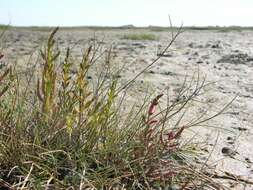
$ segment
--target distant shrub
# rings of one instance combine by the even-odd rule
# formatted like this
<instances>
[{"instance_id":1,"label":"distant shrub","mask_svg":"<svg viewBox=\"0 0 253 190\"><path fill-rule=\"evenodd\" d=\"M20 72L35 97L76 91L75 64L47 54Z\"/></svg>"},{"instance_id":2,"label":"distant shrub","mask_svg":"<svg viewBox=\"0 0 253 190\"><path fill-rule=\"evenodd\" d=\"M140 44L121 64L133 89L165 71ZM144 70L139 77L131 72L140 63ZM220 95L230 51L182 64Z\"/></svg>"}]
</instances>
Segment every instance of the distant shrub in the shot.
<instances>
[{"instance_id":1,"label":"distant shrub","mask_svg":"<svg viewBox=\"0 0 253 190\"><path fill-rule=\"evenodd\" d=\"M136 33L138 34L133 33L131 34L125 34L122 38L122 39L133 40L156 40L159 38L155 35L150 33Z\"/></svg>"}]
</instances>

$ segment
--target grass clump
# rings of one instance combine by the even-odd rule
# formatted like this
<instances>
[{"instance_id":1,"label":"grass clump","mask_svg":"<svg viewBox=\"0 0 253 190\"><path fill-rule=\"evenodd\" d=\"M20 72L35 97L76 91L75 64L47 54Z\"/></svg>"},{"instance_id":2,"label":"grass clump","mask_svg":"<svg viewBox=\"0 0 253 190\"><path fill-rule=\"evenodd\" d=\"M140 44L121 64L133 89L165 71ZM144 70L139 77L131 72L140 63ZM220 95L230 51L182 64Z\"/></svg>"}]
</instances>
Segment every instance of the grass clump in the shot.
<instances>
[{"instance_id":1,"label":"grass clump","mask_svg":"<svg viewBox=\"0 0 253 190\"><path fill-rule=\"evenodd\" d=\"M131 33L133 34L125 34L122 38L122 39L131 40L138 40L140 41L145 40L149 40L153 41L158 39L157 36L151 33L137 33L139 34L135 33L137 34Z\"/></svg>"},{"instance_id":2,"label":"grass clump","mask_svg":"<svg viewBox=\"0 0 253 190\"><path fill-rule=\"evenodd\" d=\"M127 103L124 95L127 91L127 86L119 86L118 73L113 71L111 64L111 49L105 50L103 54L98 53L99 46L94 44L84 49L82 58L77 65L76 72L72 72L75 59L71 56L71 52L68 48L62 59L61 54L55 47L54 37L58 29L52 32L45 47L40 54L42 67L24 76L15 73L15 69L7 69L0 76L0 187L8 189L111 189L156 189L176 186L181 189L204 189L210 187L218 189L217 184L200 168L196 161L201 150L195 144L189 143L185 144L181 137L187 128L197 125L208 120L197 121L186 124L180 124L186 108L193 103L195 98L200 95L205 84L198 81L195 86L184 86L179 90L175 101L165 107L160 106L160 101L165 95L160 93L147 104L145 100L139 108L134 107L129 109L129 113L122 113L122 105ZM96 77L95 84L91 84L87 78L91 68L97 63L102 64L100 74Z\"/></svg>"}]
</instances>

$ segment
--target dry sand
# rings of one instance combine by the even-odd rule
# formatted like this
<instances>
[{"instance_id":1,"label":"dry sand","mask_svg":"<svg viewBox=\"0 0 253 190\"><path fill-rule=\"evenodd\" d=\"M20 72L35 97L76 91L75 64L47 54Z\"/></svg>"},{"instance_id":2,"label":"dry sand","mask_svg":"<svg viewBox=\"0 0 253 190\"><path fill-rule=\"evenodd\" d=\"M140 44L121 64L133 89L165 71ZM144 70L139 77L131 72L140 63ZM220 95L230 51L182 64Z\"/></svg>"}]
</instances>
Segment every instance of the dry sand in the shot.
<instances>
[{"instance_id":1,"label":"dry sand","mask_svg":"<svg viewBox=\"0 0 253 190\"><path fill-rule=\"evenodd\" d=\"M154 94L160 93L168 87L171 96L182 84L186 75L191 76L198 70L202 78L205 76L207 82L216 82L209 86L199 100L206 103L201 107L189 113L186 117L185 123L190 118L207 111L212 114L221 109L237 95L237 97L226 111L226 113L208 122L209 127L200 127L193 129L195 133L198 133L198 138L207 143L205 149L212 153L208 163L212 165L219 174L221 170L253 181L253 96L253 31L234 31L226 32L205 30L201 31L195 31L187 31L181 34L171 48L167 57L163 57L150 69L137 79L136 86L143 87L138 89L140 93L145 93L145 85L148 84L154 89ZM123 62L126 66L120 77L123 82L130 79L137 73L150 63L156 57L158 46L164 46L169 42L171 33L164 31L155 32L148 29L130 30L93 30L92 29L63 29L58 32L57 39L60 49L64 50L68 46L73 47L72 51L74 55L81 56L82 49L95 35L100 39L104 39L104 46L114 45L115 60L115 64ZM28 29L11 29L6 33L2 45L6 60L1 62L1 68L7 59L10 64L28 67L37 59L34 55L29 62L30 54L40 47L49 34L47 30L44 31ZM159 39L154 41L134 41L122 39L123 35L129 33L142 33L144 32L151 32L156 35ZM230 181L229 185L234 186L234 189L244 189L243 184L237 185L235 181ZM140 98L136 99L136 95L131 97L133 102L139 102ZM247 185L247 189L253 189L253 186ZM208 153L202 158L204 159L208 157ZM224 127L225 131L220 129Z\"/></svg>"}]
</instances>

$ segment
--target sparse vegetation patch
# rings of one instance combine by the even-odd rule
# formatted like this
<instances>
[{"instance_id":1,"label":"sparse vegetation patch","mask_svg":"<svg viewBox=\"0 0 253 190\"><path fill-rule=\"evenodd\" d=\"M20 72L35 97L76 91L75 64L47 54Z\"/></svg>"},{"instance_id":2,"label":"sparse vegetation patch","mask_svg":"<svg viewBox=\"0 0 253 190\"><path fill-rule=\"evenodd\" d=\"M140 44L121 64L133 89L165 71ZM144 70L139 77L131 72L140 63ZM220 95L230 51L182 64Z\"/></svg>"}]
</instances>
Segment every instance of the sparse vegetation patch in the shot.
<instances>
[{"instance_id":1,"label":"sparse vegetation patch","mask_svg":"<svg viewBox=\"0 0 253 190\"><path fill-rule=\"evenodd\" d=\"M157 40L158 38L157 36L151 33L133 33L131 34L126 34L122 37L123 39L132 40Z\"/></svg>"}]
</instances>

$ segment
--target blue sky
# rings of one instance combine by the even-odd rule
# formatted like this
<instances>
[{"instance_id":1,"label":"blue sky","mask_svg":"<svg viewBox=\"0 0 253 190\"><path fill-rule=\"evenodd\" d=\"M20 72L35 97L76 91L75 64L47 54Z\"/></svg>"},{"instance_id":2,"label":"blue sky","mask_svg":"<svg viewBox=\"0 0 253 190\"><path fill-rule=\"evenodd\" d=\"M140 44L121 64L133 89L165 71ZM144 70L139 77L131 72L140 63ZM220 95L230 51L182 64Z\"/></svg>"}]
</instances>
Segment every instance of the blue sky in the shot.
<instances>
[{"instance_id":1,"label":"blue sky","mask_svg":"<svg viewBox=\"0 0 253 190\"><path fill-rule=\"evenodd\" d=\"M253 0L0 0L0 24L8 24L22 26L82 26L86 25L117 26L132 24L139 26L157 25L164 26L168 26L169 22L168 15L170 15L175 26L176 25L180 25L182 21L185 26L201 26L214 25L227 26L232 25L253 26Z\"/></svg>"}]
</instances>

